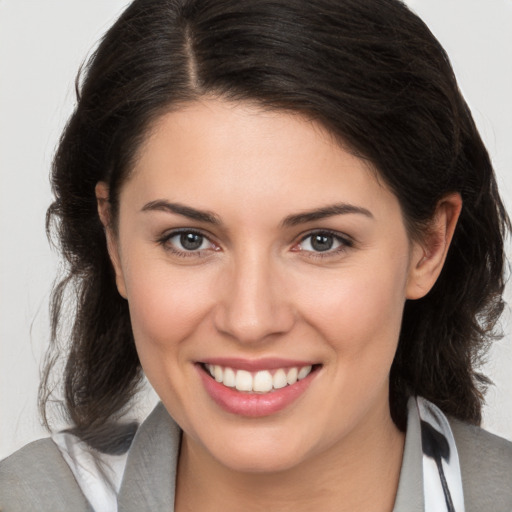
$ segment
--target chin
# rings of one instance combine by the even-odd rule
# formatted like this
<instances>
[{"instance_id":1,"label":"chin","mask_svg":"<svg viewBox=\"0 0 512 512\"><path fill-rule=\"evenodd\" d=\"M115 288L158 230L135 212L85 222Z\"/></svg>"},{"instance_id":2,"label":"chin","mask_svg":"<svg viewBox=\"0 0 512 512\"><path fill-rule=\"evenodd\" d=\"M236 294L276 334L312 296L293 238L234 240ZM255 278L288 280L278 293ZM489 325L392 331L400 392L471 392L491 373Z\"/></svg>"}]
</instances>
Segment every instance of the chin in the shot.
<instances>
[{"instance_id":1,"label":"chin","mask_svg":"<svg viewBox=\"0 0 512 512\"><path fill-rule=\"evenodd\" d=\"M315 450L311 440L307 439L302 432L293 432L293 427L286 428L260 424L258 428L243 429L239 427L235 430L227 428L224 435L217 435L213 438L204 438L200 441L203 447L218 463L232 471L244 473L272 473L286 471L298 466L312 455Z\"/></svg>"},{"instance_id":2,"label":"chin","mask_svg":"<svg viewBox=\"0 0 512 512\"><path fill-rule=\"evenodd\" d=\"M288 450L277 447L269 448L268 450L260 449L256 446L246 449L239 449L233 446L230 453L212 454L217 457L218 462L232 471L240 473L250 473L269 474L286 471L299 466L305 458L305 454L300 454L295 451L292 453Z\"/></svg>"}]
</instances>

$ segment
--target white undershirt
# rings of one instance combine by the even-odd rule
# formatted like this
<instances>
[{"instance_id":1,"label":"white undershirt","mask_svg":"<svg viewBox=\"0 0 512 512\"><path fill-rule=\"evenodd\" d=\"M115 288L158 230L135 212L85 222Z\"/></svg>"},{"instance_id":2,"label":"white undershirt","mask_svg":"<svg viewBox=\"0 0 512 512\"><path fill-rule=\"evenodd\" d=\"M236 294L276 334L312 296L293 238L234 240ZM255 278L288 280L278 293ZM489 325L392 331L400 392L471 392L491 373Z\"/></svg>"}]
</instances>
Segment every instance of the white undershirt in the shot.
<instances>
[{"instance_id":1,"label":"white undershirt","mask_svg":"<svg viewBox=\"0 0 512 512\"><path fill-rule=\"evenodd\" d=\"M54 434L52 438L72 472L80 488L95 512L117 512L117 497L121 484L129 452L121 455L108 455L95 450L75 436L69 433L62 432Z\"/></svg>"},{"instance_id":2,"label":"white undershirt","mask_svg":"<svg viewBox=\"0 0 512 512\"><path fill-rule=\"evenodd\" d=\"M72 434L63 432L52 435L52 437L76 479L79 486L95 512L118 512L117 497L119 492L128 456L128 452L122 455L108 455L95 450ZM433 404L420 397L410 399L408 405L408 414L419 430L420 419L428 423L439 433L444 437L449 446L450 458L442 460L443 470L453 502L455 512L464 512L464 501L458 455L453 435L448 421L442 412ZM440 479L440 473L433 459L423 453L423 470L425 505L425 510L429 512L445 512L447 507Z\"/></svg>"}]
</instances>

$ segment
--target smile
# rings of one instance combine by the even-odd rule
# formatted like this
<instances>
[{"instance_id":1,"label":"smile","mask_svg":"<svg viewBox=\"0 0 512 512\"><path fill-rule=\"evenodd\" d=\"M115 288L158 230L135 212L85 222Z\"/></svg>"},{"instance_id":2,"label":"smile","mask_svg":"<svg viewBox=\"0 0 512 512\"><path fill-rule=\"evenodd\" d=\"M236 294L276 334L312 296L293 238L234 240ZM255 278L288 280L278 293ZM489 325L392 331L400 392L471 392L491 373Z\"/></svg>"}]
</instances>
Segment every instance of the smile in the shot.
<instances>
[{"instance_id":1,"label":"smile","mask_svg":"<svg viewBox=\"0 0 512 512\"><path fill-rule=\"evenodd\" d=\"M239 391L243 392L266 393L281 389L295 384L296 382L305 378L311 373L313 367L310 365L300 367L282 368L252 372L245 370L228 367L224 367L219 365L208 364L203 366L217 382L229 388L234 388Z\"/></svg>"},{"instance_id":2,"label":"smile","mask_svg":"<svg viewBox=\"0 0 512 512\"><path fill-rule=\"evenodd\" d=\"M253 362L245 360L231 359L217 359L195 364L205 390L214 403L225 411L235 415L254 418L268 416L279 412L289 407L305 394L313 380L320 374L321 364L317 364L279 359L270 359Z\"/></svg>"}]
</instances>

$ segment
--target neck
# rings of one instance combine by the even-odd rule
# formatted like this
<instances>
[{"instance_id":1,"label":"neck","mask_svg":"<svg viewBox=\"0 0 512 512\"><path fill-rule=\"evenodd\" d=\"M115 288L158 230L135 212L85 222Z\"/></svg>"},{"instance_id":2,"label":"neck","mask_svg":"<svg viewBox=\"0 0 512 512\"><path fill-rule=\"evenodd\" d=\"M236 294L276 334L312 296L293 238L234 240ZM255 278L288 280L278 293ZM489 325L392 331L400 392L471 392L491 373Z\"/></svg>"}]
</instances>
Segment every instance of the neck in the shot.
<instances>
[{"instance_id":1,"label":"neck","mask_svg":"<svg viewBox=\"0 0 512 512\"><path fill-rule=\"evenodd\" d=\"M201 510L205 512L219 510L224 512L247 511L276 510L297 512L314 509L341 512L391 512L394 504L401 466L405 436L394 425L389 414L389 408L386 403L385 410L379 411L353 432L328 450L288 470L269 473L255 473L234 471L215 460L184 433L179 460L175 510L181 512Z\"/></svg>"}]
</instances>

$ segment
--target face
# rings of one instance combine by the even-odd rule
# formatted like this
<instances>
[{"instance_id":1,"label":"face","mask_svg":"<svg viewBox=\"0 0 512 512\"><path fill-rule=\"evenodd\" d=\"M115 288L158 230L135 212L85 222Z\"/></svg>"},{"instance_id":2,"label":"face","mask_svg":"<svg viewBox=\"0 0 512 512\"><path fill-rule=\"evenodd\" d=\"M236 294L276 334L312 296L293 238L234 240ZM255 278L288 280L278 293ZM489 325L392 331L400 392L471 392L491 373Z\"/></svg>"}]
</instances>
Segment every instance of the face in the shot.
<instances>
[{"instance_id":1,"label":"face","mask_svg":"<svg viewBox=\"0 0 512 512\"><path fill-rule=\"evenodd\" d=\"M187 439L199 451L231 469L250 471L271 471L291 468L331 450L351 448L362 433L366 436L390 421L388 398L389 370L396 350L404 303L416 284L415 273L422 251L407 235L399 203L366 163L344 150L317 124L294 114L264 111L249 105L206 99L160 117L142 149L132 174L121 190L118 233L109 241L120 293L128 300L137 349L145 373Z\"/></svg>"}]
</instances>

